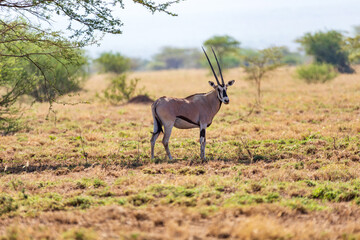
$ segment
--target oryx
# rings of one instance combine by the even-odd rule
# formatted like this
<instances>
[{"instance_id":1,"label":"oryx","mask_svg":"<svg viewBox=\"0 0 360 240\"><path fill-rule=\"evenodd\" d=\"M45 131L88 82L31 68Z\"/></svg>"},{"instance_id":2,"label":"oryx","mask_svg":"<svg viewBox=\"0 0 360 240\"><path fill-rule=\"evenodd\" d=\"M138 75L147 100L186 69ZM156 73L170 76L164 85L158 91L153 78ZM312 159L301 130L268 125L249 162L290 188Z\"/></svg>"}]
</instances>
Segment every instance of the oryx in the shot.
<instances>
[{"instance_id":1,"label":"oryx","mask_svg":"<svg viewBox=\"0 0 360 240\"><path fill-rule=\"evenodd\" d=\"M152 112L154 123L154 128L151 140L151 158L154 159L154 149L155 143L160 133L163 132L162 127L164 125L164 136L162 141L169 159L172 160L168 145L169 139L171 135L172 129L174 126L179 129L200 128L200 148L201 152L200 156L202 160L205 160L205 148L206 140L205 136L206 128L210 126L214 117L220 109L222 103L227 104L229 103L229 98L227 94L227 87L233 85L234 80L229 81L225 86L220 65L213 49L212 50L217 63L222 83L220 83L208 57L204 48L202 48L208 61L218 85L215 85L213 81L209 81L210 86L214 88L213 90L207 93L199 93L183 98L162 97L156 100L152 105Z\"/></svg>"}]
</instances>

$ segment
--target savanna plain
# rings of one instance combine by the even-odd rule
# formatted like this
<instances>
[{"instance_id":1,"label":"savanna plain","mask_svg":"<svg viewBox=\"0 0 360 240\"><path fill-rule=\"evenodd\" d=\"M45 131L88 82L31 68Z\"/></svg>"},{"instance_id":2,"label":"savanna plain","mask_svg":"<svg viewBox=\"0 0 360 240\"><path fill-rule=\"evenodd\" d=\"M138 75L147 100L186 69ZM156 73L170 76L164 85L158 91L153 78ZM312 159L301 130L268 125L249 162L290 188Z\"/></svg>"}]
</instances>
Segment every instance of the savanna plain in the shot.
<instances>
[{"instance_id":1,"label":"savanna plain","mask_svg":"<svg viewBox=\"0 0 360 240\"><path fill-rule=\"evenodd\" d=\"M261 111L251 111L255 98L255 87L245 79L245 74L239 69L232 69L224 73L226 81L234 79L235 83L228 91L230 105L222 105L211 126L207 130L206 163L200 162L199 129L182 130L174 129L170 141L170 147L174 160L168 161L159 137L155 150L155 160L150 160L150 140L152 129L151 104L124 104L115 106L102 101L96 95L106 88L108 75L94 75L84 84L84 90L71 97L64 97L60 101L73 104L54 104L54 113L49 111L48 104L38 103L29 108L24 104L23 122L26 127L14 134L0 137L0 239L360 239L360 73L339 76L332 81L324 84L307 84L295 78L295 68L285 67L272 72L263 82ZM144 87L153 99L163 96L185 97L194 93L211 91L208 81L213 79L207 70L175 70L171 71L137 72L128 76L141 78L139 88Z\"/></svg>"}]
</instances>

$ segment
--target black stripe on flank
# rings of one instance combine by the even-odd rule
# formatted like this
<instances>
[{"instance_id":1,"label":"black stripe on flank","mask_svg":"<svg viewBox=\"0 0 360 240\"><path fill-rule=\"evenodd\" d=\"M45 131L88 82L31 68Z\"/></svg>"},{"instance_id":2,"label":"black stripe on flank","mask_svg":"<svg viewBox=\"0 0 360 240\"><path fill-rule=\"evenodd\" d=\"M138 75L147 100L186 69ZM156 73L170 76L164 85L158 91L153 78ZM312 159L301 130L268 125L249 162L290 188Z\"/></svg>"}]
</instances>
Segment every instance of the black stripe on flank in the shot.
<instances>
[{"instance_id":1,"label":"black stripe on flank","mask_svg":"<svg viewBox=\"0 0 360 240\"><path fill-rule=\"evenodd\" d=\"M176 116L176 118L179 118L189 123L199 126L199 124L194 122L191 120L183 116Z\"/></svg>"},{"instance_id":2,"label":"black stripe on flank","mask_svg":"<svg viewBox=\"0 0 360 240\"><path fill-rule=\"evenodd\" d=\"M200 137L204 137L205 139L205 129L202 129L200 132Z\"/></svg>"}]
</instances>

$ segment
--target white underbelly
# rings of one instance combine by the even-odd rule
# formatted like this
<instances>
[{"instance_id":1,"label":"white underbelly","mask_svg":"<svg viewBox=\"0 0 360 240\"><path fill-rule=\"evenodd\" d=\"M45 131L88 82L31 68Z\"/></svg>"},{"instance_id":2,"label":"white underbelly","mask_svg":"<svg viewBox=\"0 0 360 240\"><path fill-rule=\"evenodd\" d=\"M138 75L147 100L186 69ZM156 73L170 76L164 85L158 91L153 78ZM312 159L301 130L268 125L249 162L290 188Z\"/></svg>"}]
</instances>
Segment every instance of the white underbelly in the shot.
<instances>
[{"instance_id":1,"label":"white underbelly","mask_svg":"<svg viewBox=\"0 0 360 240\"><path fill-rule=\"evenodd\" d=\"M181 129L187 129L194 128L198 128L199 126L195 124L191 123L179 118L176 118L174 125L174 127Z\"/></svg>"}]
</instances>

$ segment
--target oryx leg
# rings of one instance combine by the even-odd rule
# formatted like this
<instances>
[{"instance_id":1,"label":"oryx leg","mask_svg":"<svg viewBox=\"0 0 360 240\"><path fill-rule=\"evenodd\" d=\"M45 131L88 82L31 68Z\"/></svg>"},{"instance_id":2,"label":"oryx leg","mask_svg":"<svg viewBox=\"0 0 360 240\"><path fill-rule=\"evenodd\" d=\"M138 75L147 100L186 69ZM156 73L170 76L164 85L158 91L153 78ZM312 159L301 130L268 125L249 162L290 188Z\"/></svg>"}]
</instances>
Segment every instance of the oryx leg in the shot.
<instances>
[{"instance_id":1,"label":"oryx leg","mask_svg":"<svg viewBox=\"0 0 360 240\"><path fill-rule=\"evenodd\" d=\"M151 140L151 159L154 159L154 147L157 139L160 134L160 130L157 134L155 131L152 135Z\"/></svg>"},{"instance_id":2,"label":"oryx leg","mask_svg":"<svg viewBox=\"0 0 360 240\"><path fill-rule=\"evenodd\" d=\"M201 160L205 161L205 153L206 137L206 126L200 126L200 152L201 152L200 154Z\"/></svg>"},{"instance_id":3,"label":"oryx leg","mask_svg":"<svg viewBox=\"0 0 360 240\"><path fill-rule=\"evenodd\" d=\"M174 123L171 124L165 125L164 126L164 136L162 142L166 151L167 155L170 161L171 160L173 159L170 152L168 144L169 143L169 139L171 135L172 130Z\"/></svg>"},{"instance_id":4,"label":"oryx leg","mask_svg":"<svg viewBox=\"0 0 360 240\"><path fill-rule=\"evenodd\" d=\"M156 141L158 137L162 131L162 126L161 121L154 115L156 114L154 110L153 111L153 116L154 126L152 136L150 141L151 143L151 159L155 158L154 157L154 148Z\"/></svg>"}]
</instances>

